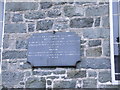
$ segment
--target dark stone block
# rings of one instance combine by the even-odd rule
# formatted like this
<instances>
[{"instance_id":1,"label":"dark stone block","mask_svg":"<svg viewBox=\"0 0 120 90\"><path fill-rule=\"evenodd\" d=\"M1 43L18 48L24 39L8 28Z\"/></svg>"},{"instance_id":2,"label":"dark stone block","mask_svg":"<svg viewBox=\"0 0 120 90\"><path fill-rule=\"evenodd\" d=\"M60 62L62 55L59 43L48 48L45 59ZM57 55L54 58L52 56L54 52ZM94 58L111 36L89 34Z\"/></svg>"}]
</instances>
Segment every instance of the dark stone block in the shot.
<instances>
[{"instance_id":1,"label":"dark stone block","mask_svg":"<svg viewBox=\"0 0 120 90\"><path fill-rule=\"evenodd\" d=\"M28 12L25 14L25 18L28 19L41 19L45 18L45 12L40 11L38 12Z\"/></svg>"},{"instance_id":2,"label":"dark stone block","mask_svg":"<svg viewBox=\"0 0 120 90\"><path fill-rule=\"evenodd\" d=\"M64 70L60 71L57 70L52 72L55 74L65 74L66 70L65 72Z\"/></svg>"},{"instance_id":3,"label":"dark stone block","mask_svg":"<svg viewBox=\"0 0 120 90\"><path fill-rule=\"evenodd\" d=\"M18 38L20 39L16 40L16 49L27 49L28 48L28 44L27 40L26 40L22 38Z\"/></svg>"},{"instance_id":4,"label":"dark stone block","mask_svg":"<svg viewBox=\"0 0 120 90\"><path fill-rule=\"evenodd\" d=\"M4 35L3 42L3 48L5 49L9 47L9 35Z\"/></svg>"},{"instance_id":5,"label":"dark stone block","mask_svg":"<svg viewBox=\"0 0 120 90\"><path fill-rule=\"evenodd\" d=\"M88 71L88 77L97 77L97 73L94 71L90 71L92 70Z\"/></svg>"},{"instance_id":6,"label":"dark stone block","mask_svg":"<svg viewBox=\"0 0 120 90\"><path fill-rule=\"evenodd\" d=\"M20 65L20 69L31 69L32 67L29 63L25 62L24 61L23 65Z\"/></svg>"},{"instance_id":7,"label":"dark stone block","mask_svg":"<svg viewBox=\"0 0 120 90\"><path fill-rule=\"evenodd\" d=\"M8 23L10 20L11 14L9 13L5 13L5 23Z\"/></svg>"},{"instance_id":8,"label":"dark stone block","mask_svg":"<svg viewBox=\"0 0 120 90\"><path fill-rule=\"evenodd\" d=\"M83 80L83 88L97 88L97 80L95 79L87 79Z\"/></svg>"},{"instance_id":9,"label":"dark stone block","mask_svg":"<svg viewBox=\"0 0 120 90\"><path fill-rule=\"evenodd\" d=\"M74 18L76 19L72 19L70 22L70 27L73 28L79 28L92 27L93 23L93 18Z\"/></svg>"},{"instance_id":10,"label":"dark stone block","mask_svg":"<svg viewBox=\"0 0 120 90\"><path fill-rule=\"evenodd\" d=\"M86 77L86 71L82 70L71 70L67 72L67 77L70 78L82 78Z\"/></svg>"},{"instance_id":11,"label":"dark stone block","mask_svg":"<svg viewBox=\"0 0 120 90\"><path fill-rule=\"evenodd\" d=\"M18 22L23 21L23 17L22 14L14 14L12 18L13 23L14 22Z\"/></svg>"},{"instance_id":12,"label":"dark stone block","mask_svg":"<svg viewBox=\"0 0 120 90\"><path fill-rule=\"evenodd\" d=\"M101 40L90 40L88 43L89 47L100 46L101 44Z\"/></svg>"},{"instance_id":13,"label":"dark stone block","mask_svg":"<svg viewBox=\"0 0 120 90\"><path fill-rule=\"evenodd\" d=\"M34 77L29 77L26 82L25 88L46 88L46 82L45 78L40 77L42 78Z\"/></svg>"},{"instance_id":14,"label":"dark stone block","mask_svg":"<svg viewBox=\"0 0 120 90\"><path fill-rule=\"evenodd\" d=\"M28 32L34 32L35 28L35 25L33 24L28 24Z\"/></svg>"},{"instance_id":15,"label":"dark stone block","mask_svg":"<svg viewBox=\"0 0 120 90\"><path fill-rule=\"evenodd\" d=\"M54 88L75 88L76 84L76 81L74 80L70 80L72 81L55 81L53 87Z\"/></svg>"},{"instance_id":16,"label":"dark stone block","mask_svg":"<svg viewBox=\"0 0 120 90\"><path fill-rule=\"evenodd\" d=\"M58 76L48 76L47 79L58 79L60 77Z\"/></svg>"},{"instance_id":17,"label":"dark stone block","mask_svg":"<svg viewBox=\"0 0 120 90\"><path fill-rule=\"evenodd\" d=\"M58 9L55 9L48 11L47 15L49 16L47 17L55 18L59 16L61 16L61 11Z\"/></svg>"},{"instance_id":18,"label":"dark stone block","mask_svg":"<svg viewBox=\"0 0 120 90\"><path fill-rule=\"evenodd\" d=\"M51 2L42 2L40 3L41 9L47 9L51 7L52 7L53 3Z\"/></svg>"},{"instance_id":19,"label":"dark stone block","mask_svg":"<svg viewBox=\"0 0 120 90\"><path fill-rule=\"evenodd\" d=\"M52 81L51 80L47 80L47 85L51 85L52 83Z\"/></svg>"},{"instance_id":20,"label":"dark stone block","mask_svg":"<svg viewBox=\"0 0 120 90\"><path fill-rule=\"evenodd\" d=\"M95 27L100 26L100 17L98 17L97 19L96 17L95 23Z\"/></svg>"},{"instance_id":21,"label":"dark stone block","mask_svg":"<svg viewBox=\"0 0 120 90\"><path fill-rule=\"evenodd\" d=\"M38 3L32 2L7 2L6 5L6 11L11 11L15 12L16 11L20 11L33 10L37 10L38 8Z\"/></svg>"},{"instance_id":22,"label":"dark stone block","mask_svg":"<svg viewBox=\"0 0 120 90\"><path fill-rule=\"evenodd\" d=\"M27 52L28 51L3 51L2 56L3 56L2 59L16 59L19 58L17 59L23 58L27 58L27 54L26 56Z\"/></svg>"},{"instance_id":23,"label":"dark stone block","mask_svg":"<svg viewBox=\"0 0 120 90\"><path fill-rule=\"evenodd\" d=\"M77 68L81 68L90 69L88 68L95 69L110 69L111 67L110 59L102 58L98 59L92 58L83 58L80 63L77 64Z\"/></svg>"},{"instance_id":24,"label":"dark stone block","mask_svg":"<svg viewBox=\"0 0 120 90\"><path fill-rule=\"evenodd\" d=\"M102 71L100 72L99 73L99 80L102 84L103 83L111 81L111 71Z\"/></svg>"},{"instance_id":25,"label":"dark stone block","mask_svg":"<svg viewBox=\"0 0 120 90\"><path fill-rule=\"evenodd\" d=\"M25 24L6 24L5 27L5 31L3 32L8 33L26 33L26 28Z\"/></svg>"},{"instance_id":26,"label":"dark stone block","mask_svg":"<svg viewBox=\"0 0 120 90\"><path fill-rule=\"evenodd\" d=\"M38 21L37 24L37 28L35 29L40 30L47 30L52 29L53 23L53 21L51 20L40 20L42 21Z\"/></svg>"}]
</instances>

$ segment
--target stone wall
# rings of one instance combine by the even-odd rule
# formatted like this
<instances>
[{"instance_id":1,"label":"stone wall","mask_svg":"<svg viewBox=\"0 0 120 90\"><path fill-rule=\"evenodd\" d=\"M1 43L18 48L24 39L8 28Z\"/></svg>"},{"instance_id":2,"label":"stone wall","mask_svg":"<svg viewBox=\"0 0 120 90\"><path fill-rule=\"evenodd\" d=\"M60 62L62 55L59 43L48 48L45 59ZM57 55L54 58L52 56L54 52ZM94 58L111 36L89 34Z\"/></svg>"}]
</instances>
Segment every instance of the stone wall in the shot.
<instances>
[{"instance_id":1,"label":"stone wall","mask_svg":"<svg viewBox=\"0 0 120 90\"><path fill-rule=\"evenodd\" d=\"M2 59L2 75L3 87L8 88L105 88L118 87L116 86L112 86L111 80L111 76L110 51L110 42L109 38L110 34L109 21L109 3L107 2L51 2L15 2L7 2L6 5L6 11L5 26L4 37ZM76 32L81 38L81 50L80 48L81 54L81 60L82 61L77 64L76 68L70 67L63 67L43 68L44 67L38 68L32 68L30 64L28 63L27 62L27 48L28 44L27 39L34 33L41 33L50 32L54 30L56 30L65 32L67 31L72 32Z\"/></svg>"}]
</instances>

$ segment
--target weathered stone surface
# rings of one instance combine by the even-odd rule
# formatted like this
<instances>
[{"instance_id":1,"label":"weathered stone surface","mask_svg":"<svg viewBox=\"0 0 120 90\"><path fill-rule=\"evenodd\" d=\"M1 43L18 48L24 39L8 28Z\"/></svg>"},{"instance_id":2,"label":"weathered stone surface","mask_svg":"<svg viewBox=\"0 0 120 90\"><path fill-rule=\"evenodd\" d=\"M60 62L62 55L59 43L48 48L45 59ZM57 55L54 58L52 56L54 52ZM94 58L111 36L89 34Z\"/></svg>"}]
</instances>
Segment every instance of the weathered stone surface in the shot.
<instances>
[{"instance_id":1,"label":"weathered stone surface","mask_svg":"<svg viewBox=\"0 0 120 90\"><path fill-rule=\"evenodd\" d=\"M48 76L47 79L58 79L60 77L58 76Z\"/></svg>"},{"instance_id":2,"label":"weathered stone surface","mask_svg":"<svg viewBox=\"0 0 120 90\"><path fill-rule=\"evenodd\" d=\"M111 67L110 59L102 58L98 59L94 58L84 58L84 60L83 58L81 62L77 64L77 68L82 68L89 69L87 68L96 69L110 69Z\"/></svg>"},{"instance_id":3,"label":"weathered stone surface","mask_svg":"<svg viewBox=\"0 0 120 90\"><path fill-rule=\"evenodd\" d=\"M20 38L16 40L16 49L27 49L28 47L28 43L26 39L24 38Z\"/></svg>"},{"instance_id":4,"label":"weathered stone surface","mask_svg":"<svg viewBox=\"0 0 120 90\"><path fill-rule=\"evenodd\" d=\"M88 77L97 77L97 75L96 71L89 70L88 73Z\"/></svg>"},{"instance_id":5,"label":"weathered stone surface","mask_svg":"<svg viewBox=\"0 0 120 90\"><path fill-rule=\"evenodd\" d=\"M9 41L8 43L9 37L9 35L4 35L3 42L3 47L4 49L9 47Z\"/></svg>"},{"instance_id":6,"label":"weathered stone surface","mask_svg":"<svg viewBox=\"0 0 120 90\"><path fill-rule=\"evenodd\" d=\"M7 2L6 5L6 11L11 11L15 12L16 11L20 11L33 10L37 10L38 8L38 3L32 2Z\"/></svg>"},{"instance_id":7,"label":"weathered stone surface","mask_svg":"<svg viewBox=\"0 0 120 90\"><path fill-rule=\"evenodd\" d=\"M40 3L41 9L47 9L53 6L51 5L54 3L50 2L42 2Z\"/></svg>"},{"instance_id":8,"label":"weathered stone surface","mask_svg":"<svg viewBox=\"0 0 120 90\"><path fill-rule=\"evenodd\" d=\"M37 12L33 11L35 12L29 12L25 13L25 18L28 19L41 19L45 18L45 12L41 11Z\"/></svg>"},{"instance_id":9,"label":"weathered stone surface","mask_svg":"<svg viewBox=\"0 0 120 90\"><path fill-rule=\"evenodd\" d=\"M84 14L84 8L83 7L75 6L65 6L64 9L65 16L69 17L78 16L83 16Z\"/></svg>"},{"instance_id":10,"label":"weathered stone surface","mask_svg":"<svg viewBox=\"0 0 120 90\"><path fill-rule=\"evenodd\" d=\"M1 65L2 70L7 70L8 68L8 62L6 61L2 61L2 67Z\"/></svg>"},{"instance_id":11,"label":"weathered stone surface","mask_svg":"<svg viewBox=\"0 0 120 90\"><path fill-rule=\"evenodd\" d=\"M97 87L102 88L110 89L113 90L111 89L118 90L119 90L120 86L120 85L114 85L110 84L106 85L102 84Z\"/></svg>"},{"instance_id":12,"label":"weathered stone surface","mask_svg":"<svg viewBox=\"0 0 120 90\"><path fill-rule=\"evenodd\" d=\"M22 14L14 14L12 18L13 23L14 22L18 22L23 21L23 17Z\"/></svg>"},{"instance_id":13,"label":"weathered stone surface","mask_svg":"<svg viewBox=\"0 0 120 90\"><path fill-rule=\"evenodd\" d=\"M40 30L45 30L52 29L53 23L53 21L51 20L40 20L42 21L38 21L37 24L37 28L35 29Z\"/></svg>"},{"instance_id":14,"label":"weathered stone surface","mask_svg":"<svg viewBox=\"0 0 120 90\"><path fill-rule=\"evenodd\" d=\"M65 74L66 71L64 70L61 71L57 70L52 72L55 74Z\"/></svg>"},{"instance_id":15,"label":"weathered stone surface","mask_svg":"<svg viewBox=\"0 0 120 90\"><path fill-rule=\"evenodd\" d=\"M15 87L13 86L19 83L19 82L23 80L24 74L21 72L13 72L7 71L3 71L2 74L2 79L3 85L4 85L10 88L11 87Z\"/></svg>"},{"instance_id":16,"label":"weathered stone surface","mask_svg":"<svg viewBox=\"0 0 120 90\"><path fill-rule=\"evenodd\" d=\"M109 21L109 17L107 16L103 17L102 18L102 26L105 27L109 27L109 23L110 25Z\"/></svg>"},{"instance_id":17,"label":"weathered stone surface","mask_svg":"<svg viewBox=\"0 0 120 90\"><path fill-rule=\"evenodd\" d=\"M21 66L20 64L20 69L31 69L32 67L28 62L24 62Z\"/></svg>"},{"instance_id":18,"label":"weathered stone surface","mask_svg":"<svg viewBox=\"0 0 120 90\"><path fill-rule=\"evenodd\" d=\"M3 32L8 33L26 33L26 28L25 24L6 24L5 27L5 31Z\"/></svg>"},{"instance_id":19,"label":"weathered stone surface","mask_svg":"<svg viewBox=\"0 0 120 90\"><path fill-rule=\"evenodd\" d=\"M73 28L79 28L92 27L93 23L93 18L74 18L76 19L72 19L70 22L70 27Z\"/></svg>"},{"instance_id":20,"label":"weathered stone surface","mask_svg":"<svg viewBox=\"0 0 120 90\"><path fill-rule=\"evenodd\" d=\"M52 83L52 81L51 80L47 80L47 85L51 85Z\"/></svg>"},{"instance_id":21,"label":"weathered stone surface","mask_svg":"<svg viewBox=\"0 0 120 90\"><path fill-rule=\"evenodd\" d=\"M100 28L96 28L98 29L85 29L83 30L83 34L84 38L94 39L99 38L109 38L110 34L110 29Z\"/></svg>"},{"instance_id":22,"label":"weathered stone surface","mask_svg":"<svg viewBox=\"0 0 120 90\"><path fill-rule=\"evenodd\" d=\"M86 10L86 11L85 15L88 16L98 16L107 15L108 13L109 8L108 5L101 5L103 6L98 6L88 7Z\"/></svg>"},{"instance_id":23,"label":"weathered stone surface","mask_svg":"<svg viewBox=\"0 0 120 90\"><path fill-rule=\"evenodd\" d=\"M25 88L45 88L46 86L46 82L45 78L32 77L31 77L27 79L25 86Z\"/></svg>"},{"instance_id":24,"label":"weathered stone surface","mask_svg":"<svg viewBox=\"0 0 120 90\"><path fill-rule=\"evenodd\" d=\"M53 18L60 16L61 16L61 12L60 9L55 9L48 11L47 16Z\"/></svg>"},{"instance_id":25,"label":"weathered stone surface","mask_svg":"<svg viewBox=\"0 0 120 90\"><path fill-rule=\"evenodd\" d=\"M70 3L68 2L64 2L61 0L54 2L54 5L63 5L67 3Z\"/></svg>"},{"instance_id":26,"label":"weathered stone surface","mask_svg":"<svg viewBox=\"0 0 120 90\"><path fill-rule=\"evenodd\" d=\"M75 80L70 80L72 81L55 81L53 87L54 88L75 88L76 82Z\"/></svg>"},{"instance_id":27,"label":"weathered stone surface","mask_svg":"<svg viewBox=\"0 0 120 90\"><path fill-rule=\"evenodd\" d=\"M3 56L2 59L15 59L20 58L18 59L22 58L26 58L28 56L26 54L28 53L25 51L16 51L12 50L14 51L3 51L2 56Z\"/></svg>"},{"instance_id":28,"label":"weathered stone surface","mask_svg":"<svg viewBox=\"0 0 120 90\"><path fill-rule=\"evenodd\" d=\"M104 40L102 45L103 49L103 55L108 56L110 56L110 41L108 40Z\"/></svg>"},{"instance_id":29,"label":"weathered stone surface","mask_svg":"<svg viewBox=\"0 0 120 90\"><path fill-rule=\"evenodd\" d=\"M97 80L95 79L87 79L83 80L83 88L97 88Z\"/></svg>"},{"instance_id":30,"label":"weathered stone surface","mask_svg":"<svg viewBox=\"0 0 120 90\"><path fill-rule=\"evenodd\" d=\"M33 71L33 75L42 75L40 76L49 75L53 72L45 71Z\"/></svg>"},{"instance_id":31,"label":"weathered stone surface","mask_svg":"<svg viewBox=\"0 0 120 90\"><path fill-rule=\"evenodd\" d=\"M67 77L70 78L82 78L86 77L86 71L82 70L71 70L67 72Z\"/></svg>"},{"instance_id":32,"label":"weathered stone surface","mask_svg":"<svg viewBox=\"0 0 120 90\"><path fill-rule=\"evenodd\" d=\"M102 48L100 47L96 48L90 48L86 50L86 56L91 57L98 57L102 55Z\"/></svg>"},{"instance_id":33,"label":"weathered stone surface","mask_svg":"<svg viewBox=\"0 0 120 90\"><path fill-rule=\"evenodd\" d=\"M100 46L101 44L101 40L91 40L88 42L88 46L91 47L96 46Z\"/></svg>"},{"instance_id":34,"label":"weathered stone surface","mask_svg":"<svg viewBox=\"0 0 120 90\"><path fill-rule=\"evenodd\" d=\"M10 20L10 18L11 14L9 13L5 13L5 23L9 22Z\"/></svg>"},{"instance_id":35,"label":"weathered stone surface","mask_svg":"<svg viewBox=\"0 0 120 90\"><path fill-rule=\"evenodd\" d=\"M95 27L100 26L100 17L99 17L95 19Z\"/></svg>"},{"instance_id":36,"label":"weathered stone surface","mask_svg":"<svg viewBox=\"0 0 120 90\"><path fill-rule=\"evenodd\" d=\"M53 28L58 30L67 29L69 26L69 20L67 19L59 19L55 20L55 22Z\"/></svg>"},{"instance_id":37,"label":"weathered stone surface","mask_svg":"<svg viewBox=\"0 0 120 90\"><path fill-rule=\"evenodd\" d=\"M103 83L111 81L111 72L109 71L102 71L100 72L99 73L99 82Z\"/></svg>"},{"instance_id":38,"label":"weathered stone surface","mask_svg":"<svg viewBox=\"0 0 120 90\"><path fill-rule=\"evenodd\" d=\"M33 24L28 24L28 32L34 32L35 28L35 25Z\"/></svg>"}]
</instances>

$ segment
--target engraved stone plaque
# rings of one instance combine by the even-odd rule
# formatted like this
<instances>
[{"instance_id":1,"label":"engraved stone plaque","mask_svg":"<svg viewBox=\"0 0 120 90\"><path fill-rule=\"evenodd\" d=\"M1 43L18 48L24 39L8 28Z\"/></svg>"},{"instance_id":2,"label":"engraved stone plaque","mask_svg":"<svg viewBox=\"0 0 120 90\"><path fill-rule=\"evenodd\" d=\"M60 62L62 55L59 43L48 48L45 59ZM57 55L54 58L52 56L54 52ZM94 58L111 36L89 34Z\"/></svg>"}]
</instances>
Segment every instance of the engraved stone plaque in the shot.
<instances>
[{"instance_id":1,"label":"engraved stone plaque","mask_svg":"<svg viewBox=\"0 0 120 90\"><path fill-rule=\"evenodd\" d=\"M28 47L28 62L30 62L32 66L75 66L78 61L80 61L80 37L74 32L58 32L54 33L50 32L51 33L36 33L31 36L28 41L29 42Z\"/></svg>"}]
</instances>

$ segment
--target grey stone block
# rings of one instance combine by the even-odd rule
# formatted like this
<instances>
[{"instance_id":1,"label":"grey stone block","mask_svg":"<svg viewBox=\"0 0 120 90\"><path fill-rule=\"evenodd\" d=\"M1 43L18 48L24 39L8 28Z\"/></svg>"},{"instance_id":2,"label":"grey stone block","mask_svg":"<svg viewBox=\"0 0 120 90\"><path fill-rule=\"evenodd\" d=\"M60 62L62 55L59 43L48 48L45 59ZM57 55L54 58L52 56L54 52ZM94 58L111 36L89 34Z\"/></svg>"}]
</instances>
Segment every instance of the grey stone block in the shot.
<instances>
[{"instance_id":1,"label":"grey stone block","mask_svg":"<svg viewBox=\"0 0 120 90\"><path fill-rule=\"evenodd\" d=\"M97 80L95 79L87 79L83 80L83 88L97 88Z\"/></svg>"},{"instance_id":2,"label":"grey stone block","mask_svg":"<svg viewBox=\"0 0 120 90\"><path fill-rule=\"evenodd\" d=\"M102 43L103 51L103 55L108 56L110 56L110 40L103 40L103 45Z\"/></svg>"},{"instance_id":3,"label":"grey stone block","mask_svg":"<svg viewBox=\"0 0 120 90\"><path fill-rule=\"evenodd\" d=\"M7 2L6 5L6 11L11 11L15 12L16 11L20 11L33 10L37 10L38 8L38 3L34 2Z\"/></svg>"},{"instance_id":4,"label":"grey stone block","mask_svg":"<svg viewBox=\"0 0 120 90\"><path fill-rule=\"evenodd\" d=\"M1 65L2 70L7 70L8 68L8 62L6 61L2 61L2 67Z\"/></svg>"},{"instance_id":5,"label":"grey stone block","mask_svg":"<svg viewBox=\"0 0 120 90\"><path fill-rule=\"evenodd\" d=\"M55 21L55 22L53 26L54 29L60 30L69 28L69 20L67 19L58 19L56 20Z\"/></svg>"},{"instance_id":6,"label":"grey stone block","mask_svg":"<svg viewBox=\"0 0 120 90\"><path fill-rule=\"evenodd\" d=\"M12 50L14 51L3 51L2 55L2 59L16 59L19 58L17 59L23 58L27 58L27 51L16 51Z\"/></svg>"},{"instance_id":7,"label":"grey stone block","mask_svg":"<svg viewBox=\"0 0 120 90\"><path fill-rule=\"evenodd\" d=\"M40 77L42 78L35 77L31 77L27 79L25 86L25 88L45 88L46 86L46 82L45 78Z\"/></svg>"},{"instance_id":8,"label":"grey stone block","mask_svg":"<svg viewBox=\"0 0 120 90\"><path fill-rule=\"evenodd\" d=\"M100 28L96 28L98 29L85 29L83 30L83 34L84 38L94 39L99 38L109 38L110 36L110 29Z\"/></svg>"},{"instance_id":9,"label":"grey stone block","mask_svg":"<svg viewBox=\"0 0 120 90\"><path fill-rule=\"evenodd\" d=\"M3 47L4 49L9 47L9 35L4 35L3 42Z\"/></svg>"},{"instance_id":10,"label":"grey stone block","mask_svg":"<svg viewBox=\"0 0 120 90\"><path fill-rule=\"evenodd\" d=\"M52 9L54 10L49 10L47 14L48 17L55 18L61 16L61 12L60 9Z\"/></svg>"},{"instance_id":11,"label":"grey stone block","mask_svg":"<svg viewBox=\"0 0 120 90\"><path fill-rule=\"evenodd\" d=\"M84 70L69 70L67 73L67 78L82 78L86 77L86 71Z\"/></svg>"},{"instance_id":12,"label":"grey stone block","mask_svg":"<svg viewBox=\"0 0 120 90\"><path fill-rule=\"evenodd\" d=\"M9 22L10 20L11 14L9 13L5 13L5 23Z\"/></svg>"},{"instance_id":13,"label":"grey stone block","mask_svg":"<svg viewBox=\"0 0 120 90\"><path fill-rule=\"evenodd\" d=\"M64 9L65 16L69 17L78 16L83 16L84 14L84 8L83 7L75 6L65 6Z\"/></svg>"},{"instance_id":14,"label":"grey stone block","mask_svg":"<svg viewBox=\"0 0 120 90\"><path fill-rule=\"evenodd\" d=\"M79 28L92 27L93 23L93 18L74 18L76 19L71 19L70 23L70 27L73 28Z\"/></svg>"},{"instance_id":15,"label":"grey stone block","mask_svg":"<svg viewBox=\"0 0 120 90\"><path fill-rule=\"evenodd\" d=\"M109 14L108 10L109 12L109 8L108 5L101 5L103 6L98 6L88 7L86 10L86 11L85 15L88 16L99 16L108 15Z\"/></svg>"},{"instance_id":16,"label":"grey stone block","mask_svg":"<svg viewBox=\"0 0 120 90\"><path fill-rule=\"evenodd\" d=\"M13 23L14 22L18 22L23 21L23 17L22 14L14 14L12 18Z\"/></svg>"},{"instance_id":17,"label":"grey stone block","mask_svg":"<svg viewBox=\"0 0 120 90\"><path fill-rule=\"evenodd\" d=\"M90 40L88 43L89 48L90 47L99 46L101 45L101 40Z\"/></svg>"},{"instance_id":18,"label":"grey stone block","mask_svg":"<svg viewBox=\"0 0 120 90\"><path fill-rule=\"evenodd\" d=\"M16 49L27 49L28 47L28 43L26 39L24 38L20 38L16 40Z\"/></svg>"},{"instance_id":19,"label":"grey stone block","mask_svg":"<svg viewBox=\"0 0 120 90\"><path fill-rule=\"evenodd\" d=\"M86 56L91 57L100 57L102 54L102 48L100 47L98 48L90 48L86 50Z\"/></svg>"},{"instance_id":20,"label":"grey stone block","mask_svg":"<svg viewBox=\"0 0 120 90\"><path fill-rule=\"evenodd\" d=\"M101 22L100 17L99 17L95 19L95 27L100 26L100 20Z\"/></svg>"},{"instance_id":21,"label":"grey stone block","mask_svg":"<svg viewBox=\"0 0 120 90\"><path fill-rule=\"evenodd\" d=\"M102 18L102 26L105 27L109 27L110 26L109 23L110 25L109 21L109 17L107 16L103 17Z\"/></svg>"},{"instance_id":22,"label":"grey stone block","mask_svg":"<svg viewBox=\"0 0 120 90\"><path fill-rule=\"evenodd\" d=\"M14 86L15 85L19 83L19 82L23 80L24 74L25 73L19 72L13 72L7 71L3 71L2 74L2 79L3 85L7 86L9 88L13 88Z\"/></svg>"},{"instance_id":23,"label":"grey stone block","mask_svg":"<svg viewBox=\"0 0 120 90\"><path fill-rule=\"evenodd\" d=\"M101 88L112 89L110 90L114 89L119 90L120 89L120 85L116 85L108 84L109 85L104 84L106 85L102 84L97 87Z\"/></svg>"},{"instance_id":24,"label":"grey stone block","mask_svg":"<svg viewBox=\"0 0 120 90\"><path fill-rule=\"evenodd\" d=\"M64 2L61 0L54 2L54 5L64 5L65 4L70 2L65 2L64 0Z\"/></svg>"},{"instance_id":25,"label":"grey stone block","mask_svg":"<svg viewBox=\"0 0 120 90\"><path fill-rule=\"evenodd\" d=\"M45 18L45 12L41 11L37 12L33 11L35 12L29 12L25 13L25 18L28 19L41 19Z\"/></svg>"},{"instance_id":26,"label":"grey stone block","mask_svg":"<svg viewBox=\"0 0 120 90\"><path fill-rule=\"evenodd\" d=\"M25 24L6 24L5 27L5 31L3 32L8 33L26 33L26 28Z\"/></svg>"},{"instance_id":27,"label":"grey stone block","mask_svg":"<svg viewBox=\"0 0 120 90\"><path fill-rule=\"evenodd\" d=\"M59 81L54 81L53 88L75 88L76 82L75 80L68 81L64 81L63 80Z\"/></svg>"},{"instance_id":28,"label":"grey stone block","mask_svg":"<svg viewBox=\"0 0 120 90\"><path fill-rule=\"evenodd\" d=\"M35 28L35 25L33 24L28 24L28 32L34 32Z\"/></svg>"},{"instance_id":29,"label":"grey stone block","mask_svg":"<svg viewBox=\"0 0 120 90\"><path fill-rule=\"evenodd\" d=\"M49 75L53 72L47 71L33 71L33 75L39 75L43 76L45 75Z\"/></svg>"},{"instance_id":30,"label":"grey stone block","mask_svg":"<svg viewBox=\"0 0 120 90\"><path fill-rule=\"evenodd\" d=\"M97 75L96 71L89 70L88 73L88 77L97 77Z\"/></svg>"},{"instance_id":31,"label":"grey stone block","mask_svg":"<svg viewBox=\"0 0 120 90\"><path fill-rule=\"evenodd\" d=\"M55 74L65 74L66 71L64 70L59 70L61 71L57 70L52 72Z\"/></svg>"},{"instance_id":32,"label":"grey stone block","mask_svg":"<svg viewBox=\"0 0 120 90\"><path fill-rule=\"evenodd\" d=\"M47 30L52 29L53 23L53 21L51 20L42 20L37 22L37 25L36 29L39 30Z\"/></svg>"},{"instance_id":33,"label":"grey stone block","mask_svg":"<svg viewBox=\"0 0 120 90\"><path fill-rule=\"evenodd\" d=\"M88 68L95 69L110 69L111 67L110 59L102 58L99 59L95 58L83 58L80 63L77 64L77 68L81 68L90 69Z\"/></svg>"},{"instance_id":34,"label":"grey stone block","mask_svg":"<svg viewBox=\"0 0 120 90\"><path fill-rule=\"evenodd\" d=\"M51 2L42 2L40 3L41 9L47 9L51 7L52 7L53 3Z\"/></svg>"},{"instance_id":35,"label":"grey stone block","mask_svg":"<svg viewBox=\"0 0 120 90\"><path fill-rule=\"evenodd\" d=\"M48 76L47 79L58 79L60 77L58 76Z\"/></svg>"},{"instance_id":36,"label":"grey stone block","mask_svg":"<svg viewBox=\"0 0 120 90\"><path fill-rule=\"evenodd\" d=\"M99 82L103 83L111 81L111 72L109 71L102 71L100 72L99 73Z\"/></svg>"}]
</instances>

